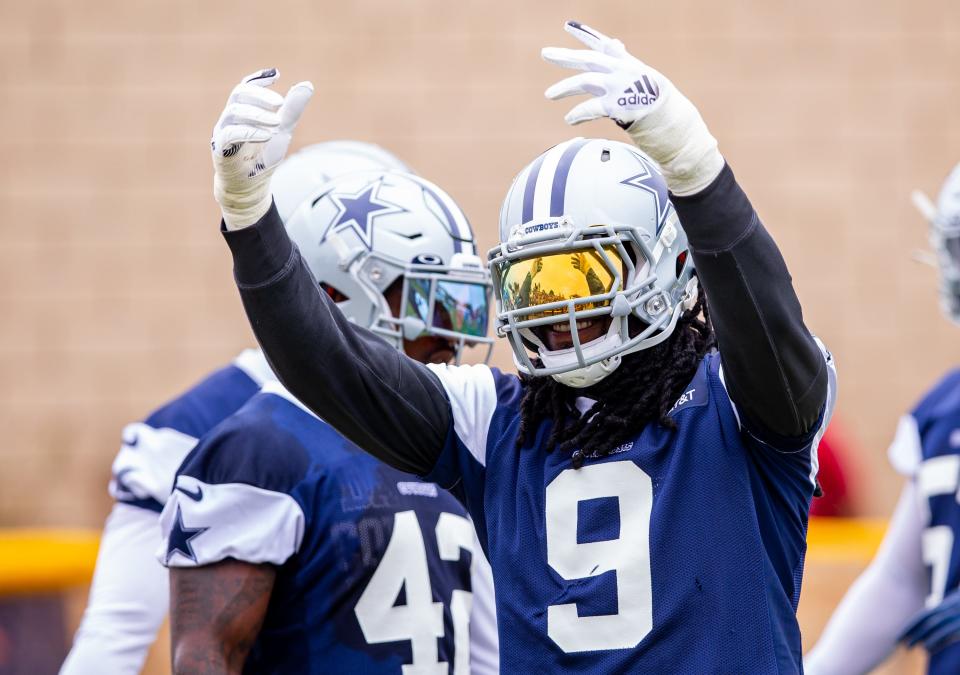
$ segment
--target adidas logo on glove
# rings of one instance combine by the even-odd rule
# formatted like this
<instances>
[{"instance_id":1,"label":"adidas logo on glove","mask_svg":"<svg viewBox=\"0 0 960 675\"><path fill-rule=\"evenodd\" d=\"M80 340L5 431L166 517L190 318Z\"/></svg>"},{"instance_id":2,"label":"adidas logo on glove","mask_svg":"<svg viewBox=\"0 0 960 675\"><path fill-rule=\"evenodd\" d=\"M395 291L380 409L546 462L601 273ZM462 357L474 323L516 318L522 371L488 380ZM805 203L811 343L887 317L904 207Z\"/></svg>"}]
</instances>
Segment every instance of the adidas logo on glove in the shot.
<instances>
[{"instance_id":1,"label":"adidas logo on glove","mask_svg":"<svg viewBox=\"0 0 960 675\"><path fill-rule=\"evenodd\" d=\"M617 101L618 105L622 106L635 105L649 105L655 102L659 95L659 88L652 83L645 74L642 77L634 82L633 86L628 88L623 92L624 96L619 97Z\"/></svg>"}]
</instances>

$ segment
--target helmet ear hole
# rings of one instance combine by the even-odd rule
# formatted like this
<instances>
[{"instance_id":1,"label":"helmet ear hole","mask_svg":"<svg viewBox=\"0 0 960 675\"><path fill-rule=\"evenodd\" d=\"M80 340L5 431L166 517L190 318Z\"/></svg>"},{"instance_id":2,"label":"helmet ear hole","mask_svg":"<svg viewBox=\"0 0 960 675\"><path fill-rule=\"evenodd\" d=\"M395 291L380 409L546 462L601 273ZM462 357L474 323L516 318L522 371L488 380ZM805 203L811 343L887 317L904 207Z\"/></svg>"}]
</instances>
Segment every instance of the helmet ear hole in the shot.
<instances>
[{"instance_id":1,"label":"helmet ear hole","mask_svg":"<svg viewBox=\"0 0 960 675\"><path fill-rule=\"evenodd\" d=\"M344 293L335 287L324 282L320 282L319 287L336 303L340 303L349 300L349 297Z\"/></svg>"},{"instance_id":2,"label":"helmet ear hole","mask_svg":"<svg viewBox=\"0 0 960 675\"><path fill-rule=\"evenodd\" d=\"M680 277L685 266L688 258L689 252L688 250L682 250L678 255L676 259L676 270L675 274L678 279Z\"/></svg>"}]
</instances>

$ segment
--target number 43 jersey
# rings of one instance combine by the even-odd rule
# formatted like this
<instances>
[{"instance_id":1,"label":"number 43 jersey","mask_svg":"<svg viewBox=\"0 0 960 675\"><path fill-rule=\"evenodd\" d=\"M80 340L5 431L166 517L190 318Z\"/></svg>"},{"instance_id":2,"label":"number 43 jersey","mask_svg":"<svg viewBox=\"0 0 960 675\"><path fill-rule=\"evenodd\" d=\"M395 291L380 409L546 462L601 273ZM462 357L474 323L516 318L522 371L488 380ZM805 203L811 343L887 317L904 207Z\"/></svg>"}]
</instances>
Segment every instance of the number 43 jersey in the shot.
<instances>
[{"instance_id":1,"label":"number 43 jersey","mask_svg":"<svg viewBox=\"0 0 960 675\"><path fill-rule=\"evenodd\" d=\"M160 554L167 567L204 566L229 558L252 563L277 565L277 574L264 623L245 665L245 673L469 673L470 664L471 577L475 546L475 532L461 504L449 492L392 468L367 455L305 409L277 383L269 383L240 410L204 437L183 463L161 519L164 541Z\"/></svg>"},{"instance_id":2,"label":"number 43 jersey","mask_svg":"<svg viewBox=\"0 0 960 675\"><path fill-rule=\"evenodd\" d=\"M795 614L800 592L808 508L814 488L816 445L832 409L834 381L830 356L831 392L821 425L806 438L763 442L742 427L725 388L718 354L708 355L670 414L679 426L674 433L650 423L639 436L603 457L588 457L582 468L572 469L569 457L543 448L550 424L544 421L530 447L516 448L522 387L520 379L483 366L431 367L445 387L453 412L453 428L444 451L428 478L461 491L493 570L496 587L501 667L504 672L661 673L796 673L801 667L801 641Z\"/></svg>"}]
</instances>

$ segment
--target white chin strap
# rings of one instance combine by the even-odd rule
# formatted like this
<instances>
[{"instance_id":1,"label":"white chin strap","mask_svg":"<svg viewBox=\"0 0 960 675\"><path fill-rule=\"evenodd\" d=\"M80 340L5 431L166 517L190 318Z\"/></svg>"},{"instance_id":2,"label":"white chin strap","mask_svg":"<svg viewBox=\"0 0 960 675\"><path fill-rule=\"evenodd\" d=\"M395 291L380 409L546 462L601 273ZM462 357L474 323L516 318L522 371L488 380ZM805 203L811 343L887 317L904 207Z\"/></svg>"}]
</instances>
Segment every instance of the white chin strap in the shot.
<instances>
[{"instance_id":1,"label":"white chin strap","mask_svg":"<svg viewBox=\"0 0 960 675\"><path fill-rule=\"evenodd\" d=\"M616 370L621 362L621 354L616 355L585 367L573 369L567 372L550 375L554 379L561 384L574 388L585 388L600 381ZM618 331L612 331L603 337L582 346L581 351L585 359L617 349L622 343L621 337ZM544 366L548 368L569 366L578 363L576 352L573 348L555 351L539 350L539 356Z\"/></svg>"}]
</instances>

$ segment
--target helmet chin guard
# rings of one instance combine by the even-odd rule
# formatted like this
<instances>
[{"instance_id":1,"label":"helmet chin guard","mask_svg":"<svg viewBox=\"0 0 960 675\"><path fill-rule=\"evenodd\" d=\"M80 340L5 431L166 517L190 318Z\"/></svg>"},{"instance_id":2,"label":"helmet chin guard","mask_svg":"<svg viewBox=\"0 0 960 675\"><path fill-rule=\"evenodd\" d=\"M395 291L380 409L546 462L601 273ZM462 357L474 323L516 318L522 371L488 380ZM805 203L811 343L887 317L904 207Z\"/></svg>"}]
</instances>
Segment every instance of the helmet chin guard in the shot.
<instances>
[{"instance_id":1,"label":"helmet chin guard","mask_svg":"<svg viewBox=\"0 0 960 675\"><path fill-rule=\"evenodd\" d=\"M600 381L617 369L621 362L621 353L584 367L580 367L564 372L559 372L550 376L561 384L574 388L583 388L588 387ZM548 368L562 368L578 363L573 348L555 351L541 350L540 355L541 362ZM602 353L607 353L616 349L620 342L619 333L613 332L589 343L583 347L584 356L588 358L592 356L591 352Z\"/></svg>"},{"instance_id":2,"label":"helmet chin guard","mask_svg":"<svg viewBox=\"0 0 960 675\"><path fill-rule=\"evenodd\" d=\"M513 182L500 213L501 244L488 253L497 304L497 334L508 337L519 372L537 376L550 376L567 387L582 388L599 382L618 368L624 355L657 345L672 334L682 312L696 304L697 286L684 232L669 200L666 185L655 163L632 146L614 141L576 138L551 148L525 168ZM610 321L605 334L581 345L578 322ZM543 329L570 334L571 347L550 350L542 336ZM529 352L540 357L536 364Z\"/></svg>"}]
</instances>

